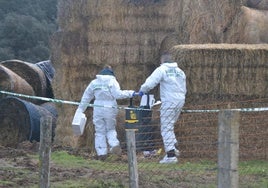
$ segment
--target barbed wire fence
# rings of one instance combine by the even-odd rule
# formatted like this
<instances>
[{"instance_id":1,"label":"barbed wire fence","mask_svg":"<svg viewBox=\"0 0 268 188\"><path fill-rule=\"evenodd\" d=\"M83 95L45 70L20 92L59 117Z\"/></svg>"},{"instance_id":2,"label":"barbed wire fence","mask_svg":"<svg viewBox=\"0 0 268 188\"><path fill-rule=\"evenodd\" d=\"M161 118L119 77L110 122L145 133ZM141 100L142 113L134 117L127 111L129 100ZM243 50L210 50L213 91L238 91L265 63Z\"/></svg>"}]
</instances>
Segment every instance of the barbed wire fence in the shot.
<instances>
[{"instance_id":1,"label":"barbed wire fence","mask_svg":"<svg viewBox=\"0 0 268 188\"><path fill-rule=\"evenodd\" d=\"M218 175L223 168L229 173L227 177L234 178L228 180L238 182L239 187L253 187L257 185L262 185L264 179L268 179L268 170L264 164L268 159L268 120L267 99L258 99L250 101L230 102L190 106L185 106L179 119L176 123L174 131L179 142L179 151L180 149L179 162L176 164L159 164L159 160L165 156L160 129L160 118L159 109L153 107L151 116L144 125L137 123L135 129L135 157L137 161L136 165L136 184L131 184L133 180L129 178L130 187L141 185L143 187L150 187L150 182L157 181L165 181L167 185L181 187L193 187L197 185L203 187L220 185L221 180ZM110 173L119 173L130 177L130 167L133 167L133 161L129 161L128 154L133 151L127 151L127 138L121 141L123 152L120 157L109 156L105 161L101 161L102 165L102 169L93 169L97 171L100 170ZM222 134L229 131L229 134L223 139L224 147L229 145L229 156L222 156L228 162L220 164L219 157ZM223 111L239 113L239 117L232 121L232 115L220 116ZM222 131L219 130L222 123L233 128L238 129ZM251 166L252 162L257 161L257 165ZM230 149L233 144L235 149ZM124 107L118 110L126 110ZM231 154L234 158L228 158ZM231 175L231 173L237 173L237 175ZM63 102L56 100L52 102ZM231 165L237 164L236 167ZM94 163L94 159L90 160Z\"/></svg>"}]
</instances>

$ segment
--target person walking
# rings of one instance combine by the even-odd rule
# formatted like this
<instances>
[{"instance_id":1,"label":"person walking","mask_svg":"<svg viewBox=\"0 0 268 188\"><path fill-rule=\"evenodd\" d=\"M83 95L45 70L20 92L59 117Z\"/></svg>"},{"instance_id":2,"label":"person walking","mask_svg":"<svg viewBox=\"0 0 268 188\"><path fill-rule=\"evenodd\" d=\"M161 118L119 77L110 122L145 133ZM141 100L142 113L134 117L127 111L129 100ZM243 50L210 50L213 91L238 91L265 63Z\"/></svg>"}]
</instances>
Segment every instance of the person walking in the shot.
<instances>
[{"instance_id":1,"label":"person walking","mask_svg":"<svg viewBox=\"0 0 268 188\"><path fill-rule=\"evenodd\" d=\"M117 137L116 124L116 117L118 112L117 105L117 99L131 98L137 94L132 90L121 90L118 82L110 65L106 65L103 70L102 70L97 74L95 79L91 81L84 92L79 105L76 111L84 112L87 108L87 104L94 99L93 112L93 123L95 127L95 151L96 149L98 159L102 160L106 159L109 150L112 154L121 155L121 150L120 143Z\"/></svg>"},{"instance_id":2,"label":"person walking","mask_svg":"<svg viewBox=\"0 0 268 188\"><path fill-rule=\"evenodd\" d=\"M177 63L173 61L170 53L165 52L165 53L161 55L160 61L161 65L155 69L152 73L141 86L139 92L146 93L155 87L160 83L160 98L162 103L160 110L160 115L161 135L163 140L164 148L166 154L162 160L160 160L160 163L177 163L178 161L177 156L179 155L178 144L175 134L174 129L174 125L178 119L181 112L182 107L184 106L187 89L186 88L186 76L183 70L179 68Z\"/></svg>"}]
</instances>

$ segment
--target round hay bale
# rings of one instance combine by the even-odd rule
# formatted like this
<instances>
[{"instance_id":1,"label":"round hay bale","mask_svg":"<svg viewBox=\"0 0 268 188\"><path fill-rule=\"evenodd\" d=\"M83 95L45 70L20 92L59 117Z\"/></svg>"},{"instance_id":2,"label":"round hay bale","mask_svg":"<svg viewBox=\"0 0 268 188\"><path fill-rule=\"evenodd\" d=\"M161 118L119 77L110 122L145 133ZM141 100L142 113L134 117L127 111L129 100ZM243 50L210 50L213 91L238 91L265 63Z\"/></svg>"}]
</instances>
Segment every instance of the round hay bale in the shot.
<instances>
[{"instance_id":1,"label":"round hay bale","mask_svg":"<svg viewBox=\"0 0 268 188\"><path fill-rule=\"evenodd\" d=\"M51 116L52 118L52 130L55 130L56 124L56 116L48 110L54 108L51 106L48 108L49 105L47 104L43 106L39 106L27 101L14 97L6 97L0 101L0 110L1 108L0 117L0 145L8 147L16 147L20 143L27 140L31 141L35 141L40 142L40 121L42 117ZM52 134L54 138L54 131Z\"/></svg>"},{"instance_id":2,"label":"round hay bale","mask_svg":"<svg viewBox=\"0 0 268 188\"><path fill-rule=\"evenodd\" d=\"M1 65L0 66L0 90L8 91L18 93L29 95L35 95L35 93L33 89L29 84L29 83L25 81L25 80L15 73L9 69Z\"/></svg>"},{"instance_id":3,"label":"round hay bale","mask_svg":"<svg viewBox=\"0 0 268 188\"><path fill-rule=\"evenodd\" d=\"M17 74L24 79L31 85L34 90L36 95L39 96L46 97L46 92L47 86L46 77L44 73L37 65L33 64L18 60L9 60L1 62L1 66L2 65L8 68Z\"/></svg>"}]
</instances>

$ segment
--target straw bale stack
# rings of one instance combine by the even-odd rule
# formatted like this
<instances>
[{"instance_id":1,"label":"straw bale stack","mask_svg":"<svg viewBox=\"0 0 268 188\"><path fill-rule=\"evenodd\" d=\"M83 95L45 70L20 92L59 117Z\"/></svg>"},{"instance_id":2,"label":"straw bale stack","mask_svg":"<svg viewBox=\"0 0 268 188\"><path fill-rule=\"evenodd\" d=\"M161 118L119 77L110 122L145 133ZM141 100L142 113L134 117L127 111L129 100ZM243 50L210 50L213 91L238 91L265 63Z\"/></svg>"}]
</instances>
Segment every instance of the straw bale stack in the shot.
<instances>
[{"instance_id":1,"label":"straw bale stack","mask_svg":"<svg viewBox=\"0 0 268 188\"><path fill-rule=\"evenodd\" d=\"M5 67L0 64L0 89L6 91L19 93L29 95L35 95L35 93L31 85L26 81L18 75L12 71Z\"/></svg>"},{"instance_id":2,"label":"straw bale stack","mask_svg":"<svg viewBox=\"0 0 268 188\"><path fill-rule=\"evenodd\" d=\"M242 6L239 14L234 22L238 24L233 24L229 29L227 33L228 33L228 37L226 41L227 42L243 43L252 44L268 43L268 36L267 32L268 28L268 10L259 10L250 8L243 6Z\"/></svg>"},{"instance_id":3,"label":"straw bale stack","mask_svg":"<svg viewBox=\"0 0 268 188\"><path fill-rule=\"evenodd\" d=\"M34 64L26 62L19 60L9 60L5 61L2 61L1 64L15 73L25 80L31 85L34 90L34 91L37 96L41 96L45 97L46 96L46 92L47 86L46 77L44 73L39 67Z\"/></svg>"},{"instance_id":4,"label":"straw bale stack","mask_svg":"<svg viewBox=\"0 0 268 188\"><path fill-rule=\"evenodd\" d=\"M189 101L200 98L202 96L210 99L223 100L231 100L235 98L263 98L268 97L267 69L268 69L267 61L268 55L268 44L251 45L231 44L205 44L203 45L177 45L172 48L172 52L176 60L185 71L187 76L188 97Z\"/></svg>"},{"instance_id":5,"label":"straw bale stack","mask_svg":"<svg viewBox=\"0 0 268 188\"><path fill-rule=\"evenodd\" d=\"M233 22L238 15L240 11L240 7L246 3L242 0L238 1L220 0L208 1L204 0L192 1L181 1L181 9L178 34L182 42L179 44L186 44L221 43L225 42L228 37L228 32L230 25L236 25L237 23Z\"/></svg>"},{"instance_id":6,"label":"straw bale stack","mask_svg":"<svg viewBox=\"0 0 268 188\"><path fill-rule=\"evenodd\" d=\"M161 52L169 50L176 45L181 44L226 43L234 43L238 41L239 34L232 35L239 25L238 18L241 13L241 6L246 5L246 0L235 1L223 0L208 1L204 0L193 1L173 0L158 1L134 0L125 0L121 1L113 0L94 0L90 1L84 0L58 0L58 19L59 29L52 39L52 59L57 73L53 83L53 90L56 98L74 101L80 101L83 92L88 84L102 68L104 64L111 64L122 89L132 89L137 90L147 77L159 63L159 56ZM209 101L211 96L215 99L229 99L235 96L243 96L250 97L250 95L264 96L264 90L268 86L260 84L254 86L257 90L252 90L254 80L263 83L264 79L253 73L257 71L265 77L265 69L261 70L261 66L266 66L264 62L266 49L250 49L239 46L227 47L222 46L207 48L208 45L201 45L191 50L189 46L173 52L176 56L176 60L182 63L189 79L188 99L190 103L205 101ZM73 144L73 137L71 129L71 122L76 106L61 105L59 109L59 115L57 133L59 143L64 145ZM91 109L87 111L88 121L87 125L91 128ZM245 77L245 81L241 82L236 89L234 82L243 81ZM249 63L242 64L238 62L247 62L246 58L250 59ZM119 101L120 104L126 105L126 101ZM153 92L157 97L157 88ZM256 58L261 61L254 62ZM120 112L123 117L125 112Z\"/></svg>"},{"instance_id":7,"label":"straw bale stack","mask_svg":"<svg viewBox=\"0 0 268 188\"><path fill-rule=\"evenodd\" d=\"M178 45L173 47L171 51L179 65L185 71L187 78L187 87L188 91L187 95L185 109L220 109L241 108L266 107L268 104L268 84L267 80L268 72L268 66L267 62L268 54L268 44L262 44L249 45L242 44L194 44L190 45ZM181 153L182 157L191 158L201 157L204 158L217 158L218 120L217 113L190 113L188 114L182 114L181 118L177 123L175 130L180 142ZM265 134L257 139L252 133L262 133L262 129L267 129L265 122L268 113L257 114L260 116L260 122L256 122L255 118L256 114L250 113L243 113L241 116L241 125L240 129L241 133L240 139L241 151L244 159L256 156L256 148L260 150L266 147L263 143ZM249 151L245 151L245 147L250 148L254 148ZM249 101L243 103L242 101Z\"/></svg>"},{"instance_id":8,"label":"straw bale stack","mask_svg":"<svg viewBox=\"0 0 268 188\"><path fill-rule=\"evenodd\" d=\"M139 86L158 64L158 60L160 45L162 41L166 36L175 32L179 17L177 9L179 8L180 4L177 0L161 1L154 3L154 1L136 4L135 2L108 0L78 1L68 0L60 0L58 6L58 11L59 31L53 36L52 55L52 60L54 63L57 74L53 83L54 94L59 98L75 101L80 101L83 92L88 84L102 68L104 64L111 64L122 89L133 89L137 90ZM70 128L71 121L76 107L59 108L59 114L65 114L65 117L59 116L59 126L63 126L62 129ZM89 115L88 119L91 124L91 116ZM67 135L62 135L61 141ZM66 139L71 140L72 135Z\"/></svg>"},{"instance_id":9,"label":"straw bale stack","mask_svg":"<svg viewBox=\"0 0 268 188\"><path fill-rule=\"evenodd\" d=\"M0 107L1 110L0 115L0 145L16 147L21 142L25 140L35 141L39 141L40 133L40 118L47 116L51 116L53 125L53 137L55 136L55 132L57 116L57 110L55 104L51 103L47 103L40 100L29 98L21 97L22 99L14 97L10 97L1 94ZM40 62L37 64L33 64L18 60L9 60L0 62L0 90L13 92L19 94L24 94L34 96L53 97L53 91L51 87L51 83L54 73L52 64L48 61Z\"/></svg>"}]
</instances>

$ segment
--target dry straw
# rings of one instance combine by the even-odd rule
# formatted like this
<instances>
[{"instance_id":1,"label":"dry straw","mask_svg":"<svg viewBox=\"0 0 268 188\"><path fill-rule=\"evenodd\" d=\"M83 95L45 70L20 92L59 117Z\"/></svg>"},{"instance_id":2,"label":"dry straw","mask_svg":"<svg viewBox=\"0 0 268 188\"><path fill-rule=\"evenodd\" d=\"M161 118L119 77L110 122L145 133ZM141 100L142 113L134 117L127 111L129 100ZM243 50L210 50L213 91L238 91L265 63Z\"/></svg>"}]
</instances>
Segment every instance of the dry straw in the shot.
<instances>
[{"instance_id":1,"label":"dry straw","mask_svg":"<svg viewBox=\"0 0 268 188\"><path fill-rule=\"evenodd\" d=\"M14 72L29 83L32 87L33 88L36 95L39 96L44 96L45 98L46 94L47 84L45 75L43 71L38 67L34 64L18 60L9 60L1 62L1 64L9 69Z\"/></svg>"},{"instance_id":2,"label":"dry straw","mask_svg":"<svg viewBox=\"0 0 268 188\"><path fill-rule=\"evenodd\" d=\"M76 1L70 0L60 0L58 4L58 14L59 32L54 35L52 48L52 61L55 62L56 75L53 84L54 95L58 98L62 98L68 100L79 101L88 83L95 78L95 76L102 68L104 64L111 64L122 89L129 89L138 90L141 84L145 79L159 63L158 58L160 45L165 36L173 33L176 27L174 24L179 18L178 11L171 11L180 6L177 0L165 1L143 1L139 1L138 5L135 1L95 0L91 1L83 0ZM59 125L58 130L59 142L66 139L71 141L72 133L66 126L70 124L75 111L75 107L66 107L59 110ZM126 101L119 101L120 104L126 104ZM92 121L88 121L88 125L92 125ZM90 120L92 116L88 115L88 120Z\"/></svg>"},{"instance_id":3,"label":"dry straw","mask_svg":"<svg viewBox=\"0 0 268 188\"><path fill-rule=\"evenodd\" d=\"M213 1L183 1L178 0L156 1L145 1L141 0L135 1L97 0L59 0L58 7L58 16L59 30L53 38L52 51L52 61L55 62L57 73L53 85L56 98L79 101L85 88L105 64L111 64L122 89L139 89L140 85L159 63L159 52L165 51L178 44L201 43L222 43L228 40L235 43L236 38L229 39L230 26L238 24L235 20L240 11L243 1L223 1L219 0ZM243 45L232 46L227 44L219 45L206 44L202 45L176 46L172 52L175 56L175 60L178 61L187 74L187 84L188 88L187 105L206 104L213 102L221 102L246 98L267 97L267 85L265 81L267 68L264 62L267 58L266 47L243 47ZM76 108L62 105L59 111L58 141L64 144L72 144L72 135L70 124ZM89 120L91 119L91 111L87 110ZM91 129L92 122L88 121L88 125ZM90 139L85 136L86 143ZM120 119L124 117L123 111ZM124 123L118 122L120 126Z\"/></svg>"},{"instance_id":4,"label":"dry straw","mask_svg":"<svg viewBox=\"0 0 268 188\"><path fill-rule=\"evenodd\" d=\"M200 45L196 44L197 45L178 45L173 47L171 51L175 58L175 59L185 71L187 76L188 96L191 97L204 96L208 99L212 100L214 99L219 101L238 99L263 98L268 97L268 88L267 77L268 67L267 63L268 53L268 45L266 44L249 45L243 44L204 44Z\"/></svg>"},{"instance_id":5,"label":"dry straw","mask_svg":"<svg viewBox=\"0 0 268 188\"><path fill-rule=\"evenodd\" d=\"M33 89L25 80L15 73L9 69L5 67L0 64L0 89L6 91L7 91L24 94L29 95L35 95L35 93Z\"/></svg>"},{"instance_id":6,"label":"dry straw","mask_svg":"<svg viewBox=\"0 0 268 188\"><path fill-rule=\"evenodd\" d=\"M267 60L268 56L268 44L262 44L251 45L243 44L190 44L188 45L179 45L175 46L170 50L180 67L185 71L187 78L187 87L188 91L187 95L185 108L202 109L222 109L250 107L266 107L268 104L268 84L267 80L268 70ZM217 158L217 146L218 118L217 113L191 113L182 115L176 126L176 134L180 141L181 157L192 158ZM266 128L265 124L267 113L241 113L241 136L240 136L241 156L243 155L243 159L252 157L250 156L256 156L256 152L260 154L260 150L266 147L263 143L267 135L260 135L257 142L252 132L260 134ZM250 147L252 151L245 150Z\"/></svg>"}]
</instances>

